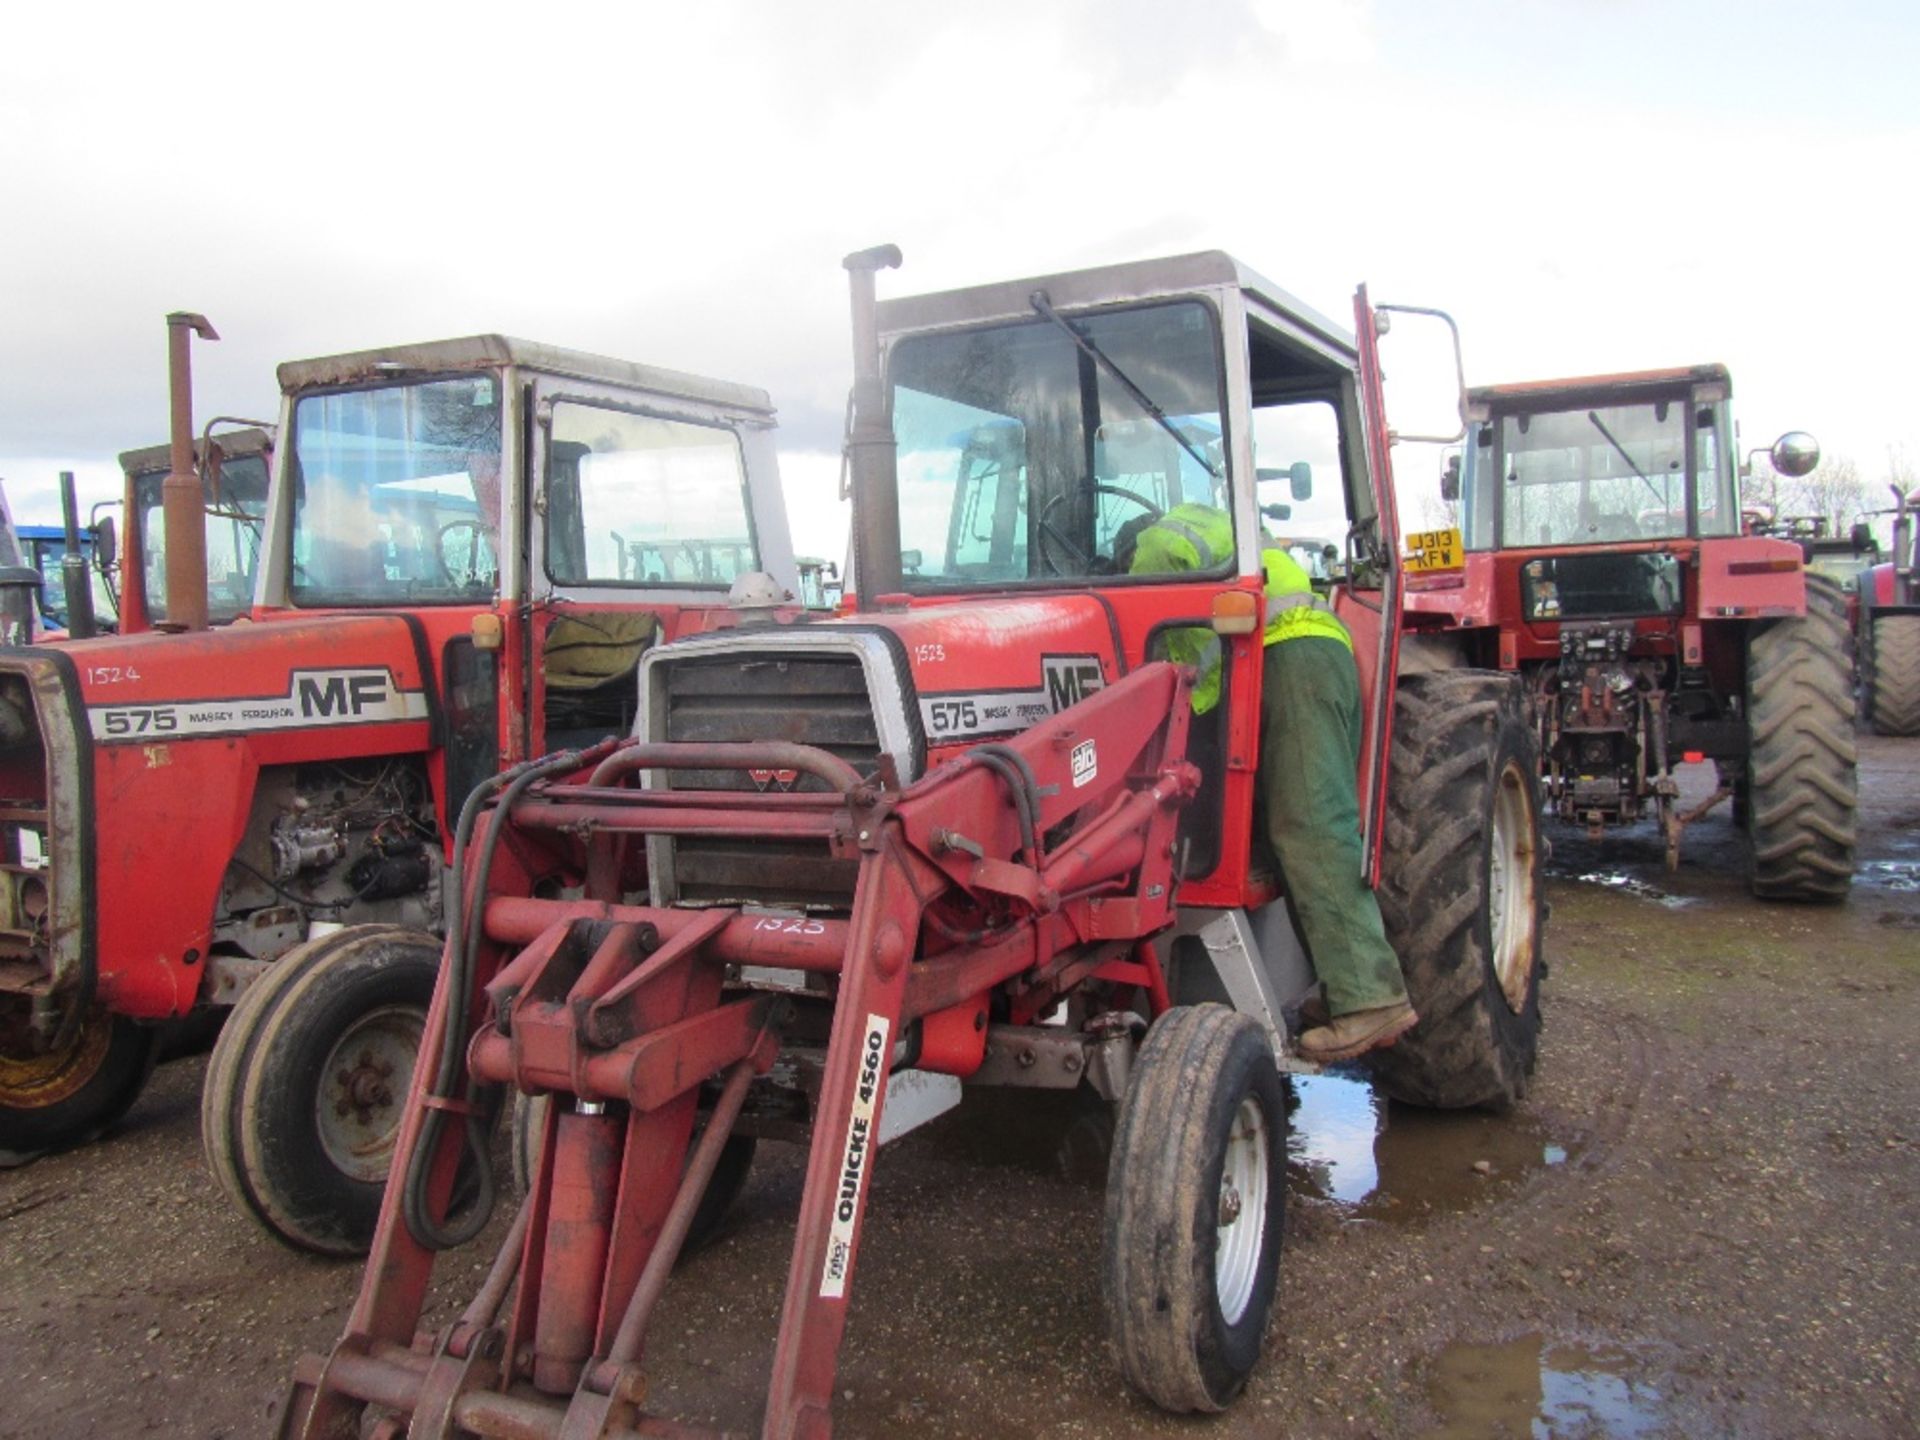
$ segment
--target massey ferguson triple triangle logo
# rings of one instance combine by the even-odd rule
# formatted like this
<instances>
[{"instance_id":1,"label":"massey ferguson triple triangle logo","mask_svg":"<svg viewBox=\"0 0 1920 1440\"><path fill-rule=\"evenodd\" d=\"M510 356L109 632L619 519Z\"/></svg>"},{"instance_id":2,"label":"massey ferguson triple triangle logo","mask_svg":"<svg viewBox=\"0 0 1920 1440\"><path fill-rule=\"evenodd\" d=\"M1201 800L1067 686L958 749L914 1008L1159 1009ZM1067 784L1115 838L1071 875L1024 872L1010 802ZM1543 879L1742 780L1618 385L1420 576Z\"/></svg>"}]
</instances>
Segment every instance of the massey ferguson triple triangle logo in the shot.
<instances>
[{"instance_id":1,"label":"massey ferguson triple triangle logo","mask_svg":"<svg viewBox=\"0 0 1920 1440\"><path fill-rule=\"evenodd\" d=\"M758 768L750 768L747 773L758 791L766 791L771 787L779 791L791 791L798 781L800 773L797 769L783 768L776 769Z\"/></svg>"},{"instance_id":2,"label":"massey ferguson triple triangle logo","mask_svg":"<svg viewBox=\"0 0 1920 1440\"><path fill-rule=\"evenodd\" d=\"M293 671L283 695L235 699L93 706L88 711L93 738L103 743L134 742L322 726L330 727L427 719L428 712L425 692L400 689L390 669L370 667Z\"/></svg>"}]
</instances>

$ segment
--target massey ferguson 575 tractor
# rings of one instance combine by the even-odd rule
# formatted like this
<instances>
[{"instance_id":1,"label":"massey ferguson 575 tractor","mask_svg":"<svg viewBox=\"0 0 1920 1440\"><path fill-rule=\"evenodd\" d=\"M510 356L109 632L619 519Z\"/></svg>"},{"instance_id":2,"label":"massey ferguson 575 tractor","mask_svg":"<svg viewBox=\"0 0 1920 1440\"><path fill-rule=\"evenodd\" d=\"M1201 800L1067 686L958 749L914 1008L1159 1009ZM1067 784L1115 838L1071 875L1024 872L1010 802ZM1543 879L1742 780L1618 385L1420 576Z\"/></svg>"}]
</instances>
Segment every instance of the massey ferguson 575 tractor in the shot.
<instances>
[{"instance_id":1,"label":"massey ferguson 575 tractor","mask_svg":"<svg viewBox=\"0 0 1920 1440\"><path fill-rule=\"evenodd\" d=\"M261 496L232 456L221 493L239 515L264 499L262 557L248 618L204 629L234 598L205 592L205 565L169 566L200 578L198 627L0 651L0 1148L25 1150L72 1142L130 1105L152 1064L154 1022L238 1001L210 1065L205 1137L217 1174L248 1210L290 1241L326 1252L365 1248L441 951L444 880L461 803L499 769L567 743L631 730L637 657L649 644L719 622L735 571L765 571L796 584L775 468L770 402L757 389L486 335L285 364L273 481ZM206 541L201 484L189 474L183 530L166 527L168 561ZM177 455L193 452L176 405Z\"/></svg>"},{"instance_id":2,"label":"massey ferguson 575 tractor","mask_svg":"<svg viewBox=\"0 0 1920 1440\"><path fill-rule=\"evenodd\" d=\"M1706 366L1480 388L1471 392L1464 465L1443 480L1443 494L1460 502L1464 537L1442 531L1409 562L1410 642L1417 648L1520 675L1531 698L1550 809L1594 833L1653 811L1661 823L1669 865L1676 865L1684 827L1726 798L1751 840L1751 888L1761 898L1842 900L1854 871L1855 754L1852 649L1843 594L1831 578L1808 572L1796 541L1742 536L1728 371ZM1673 768L1713 760L1721 783L1706 803L1682 811ZM1773 446L1772 463L1785 475L1805 475L1819 460L1812 439L1795 431Z\"/></svg>"},{"instance_id":3,"label":"massey ferguson 575 tractor","mask_svg":"<svg viewBox=\"0 0 1920 1440\"><path fill-rule=\"evenodd\" d=\"M1283 1074L1312 977L1272 866L1254 857L1263 614L1262 525L1340 538L1345 564L1326 594L1352 631L1367 698L1362 790L1367 861L1422 1020L1376 1067L1388 1092L1426 1104L1506 1106L1534 1061L1541 973L1536 758L1516 677L1468 670L1399 674L1400 572L1372 309L1358 296L1356 338L1218 252L872 304L874 269L899 262L889 247L855 256L854 607L844 615L756 622L654 648L643 661L637 737L518 767L475 791L458 824L460 892L369 1269L344 1335L328 1357L303 1361L281 1417L283 1436L395 1435L620 1437L703 1433L645 1414L647 1325L683 1242L711 1227L762 1138L805 1139L809 1158L763 1424L768 1437L824 1437L878 1148L959 1101L963 1084L1088 1089L1119 1107L1106 1200L1105 1305L1123 1371L1143 1393L1174 1411L1224 1408L1256 1364L1275 1290L1286 1182ZM416 1335L436 1253L478 1232L489 1196L475 1155L505 1091L545 1098L517 1215L481 1288L456 1324ZM1131 574L1126 550L1143 523L1191 502L1228 511L1236 544L1211 570ZM1195 712L1192 669L1161 658L1177 634L1218 649L1225 675L1219 702ZM535 437L532 474L559 462Z\"/></svg>"}]
</instances>

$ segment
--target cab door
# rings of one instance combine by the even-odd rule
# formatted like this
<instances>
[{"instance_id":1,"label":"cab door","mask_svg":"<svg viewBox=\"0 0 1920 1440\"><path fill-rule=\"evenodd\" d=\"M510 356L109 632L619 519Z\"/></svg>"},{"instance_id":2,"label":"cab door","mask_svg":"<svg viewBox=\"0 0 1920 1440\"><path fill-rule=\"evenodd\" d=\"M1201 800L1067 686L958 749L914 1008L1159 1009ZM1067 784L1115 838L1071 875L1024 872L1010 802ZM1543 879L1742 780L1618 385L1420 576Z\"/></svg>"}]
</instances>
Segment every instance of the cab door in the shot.
<instances>
[{"instance_id":1,"label":"cab door","mask_svg":"<svg viewBox=\"0 0 1920 1440\"><path fill-rule=\"evenodd\" d=\"M1353 297L1358 354L1358 380L1367 466L1378 518L1379 553L1382 559L1380 610L1342 611L1354 639L1364 694L1362 760L1358 779L1367 884L1378 884L1385 820L1388 771L1401 631L1402 575L1399 559L1400 540L1391 463L1392 436L1387 423L1378 346L1379 322L1363 284Z\"/></svg>"}]
</instances>

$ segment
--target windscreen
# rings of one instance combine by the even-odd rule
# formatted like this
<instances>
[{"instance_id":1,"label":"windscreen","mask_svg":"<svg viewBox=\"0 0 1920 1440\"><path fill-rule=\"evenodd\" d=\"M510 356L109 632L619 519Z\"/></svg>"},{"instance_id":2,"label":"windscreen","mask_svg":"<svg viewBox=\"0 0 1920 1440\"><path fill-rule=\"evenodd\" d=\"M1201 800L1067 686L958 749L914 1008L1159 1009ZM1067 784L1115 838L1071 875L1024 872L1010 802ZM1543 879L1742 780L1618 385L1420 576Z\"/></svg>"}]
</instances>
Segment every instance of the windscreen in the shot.
<instances>
[{"instance_id":1,"label":"windscreen","mask_svg":"<svg viewBox=\"0 0 1920 1440\"><path fill-rule=\"evenodd\" d=\"M205 515L205 544L209 619L213 623L225 623L250 610L257 571L268 481L268 466L264 455L254 454L222 460L217 497L209 494ZM148 613L157 619L166 615L166 541L163 511L164 472L135 477L136 522L144 571L142 578Z\"/></svg>"},{"instance_id":2,"label":"windscreen","mask_svg":"<svg viewBox=\"0 0 1920 1440\"><path fill-rule=\"evenodd\" d=\"M561 584L728 587L737 576L760 568L749 514L745 466L738 434L726 426L694 423L564 399L553 404L545 506L546 560L549 577Z\"/></svg>"},{"instance_id":3,"label":"windscreen","mask_svg":"<svg viewBox=\"0 0 1920 1440\"><path fill-rule=\"evenodd\" d=\"M1685 401L1675 400L1633 405L1586 408L1563 412L1511 415L1501 420L1503 545L1507 547L1572 544L1677 537L1686 535L1688 470L1685 440Z\"/></svg>"},{"instance_id":4,"label":"windscreen","mask_svg":"<svg viewBox=\"0 0 1920 1440\"><path fill-rule=\"evenodd\" d=\"M291 594L299 604L354 606L483 602L492 598L497 577L496 542L502 450L500 382L490 374L304 396L294 408L292 473L294 500Z\"/></svg>"},{"instance_id":5,"label":"windscreen","mask_svg":"<svg viewBox=\"0 0 1920 1440\"><path fill-rule=\"evenodd\" d=\"M1169 509L1189 504L1228 509L1219 330L1211 308L1185 301L1066 316L1075 334L1046 319L972 330L907 337L895 346L889 363L898 461L903 580L909 590L1071 580L1128 573L1137 536Z\"/></svg>"}]
</instances>

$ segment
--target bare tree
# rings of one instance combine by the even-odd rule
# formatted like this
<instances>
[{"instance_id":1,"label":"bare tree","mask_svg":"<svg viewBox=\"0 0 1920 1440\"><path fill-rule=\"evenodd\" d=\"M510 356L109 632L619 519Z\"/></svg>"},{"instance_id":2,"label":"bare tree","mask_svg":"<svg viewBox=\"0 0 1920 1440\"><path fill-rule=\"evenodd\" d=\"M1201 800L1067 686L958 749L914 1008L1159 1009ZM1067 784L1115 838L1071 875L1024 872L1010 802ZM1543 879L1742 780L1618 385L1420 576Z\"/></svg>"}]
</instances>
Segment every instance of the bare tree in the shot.
<instances>
[{"instance_id":1,"label":"bare tree","mask_svg":"<svg viewBox=\"0 0 1920 1440\"><path fill-rule=\"evenodd\" d=\"M1779 486L1780 506L1783 515L1802 515L1824 518L1833 533L1842 533L1870 503L1869 489L1854 461L1843 456L1828 456L1808 475L1795 479L1782 479Z\"/></svg>"}]
</instances>

